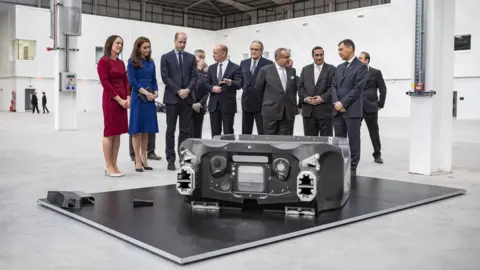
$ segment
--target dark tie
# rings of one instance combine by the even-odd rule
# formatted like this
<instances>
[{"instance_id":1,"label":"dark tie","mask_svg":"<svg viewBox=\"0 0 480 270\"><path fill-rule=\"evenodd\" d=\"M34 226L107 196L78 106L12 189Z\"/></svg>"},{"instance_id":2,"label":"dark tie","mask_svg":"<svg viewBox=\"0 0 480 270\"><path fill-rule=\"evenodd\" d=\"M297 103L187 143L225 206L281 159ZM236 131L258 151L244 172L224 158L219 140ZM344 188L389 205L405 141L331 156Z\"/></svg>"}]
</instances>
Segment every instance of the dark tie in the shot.
<instances>
[{"instance_id":1,"label":"dark tie","mask_svg":"<svg viewBox=\"0 0 480 270\"><path fill-rule=\"evenodd\" d=\"M256 61L254 61L251 69L251 74L253 75L255 71L256 67L256 63L257 65Z\"/></svg>"},{"instance_id":2,"label":"dark tie","mask_svg":"<svg viewBox=\"0 0 480 270\"><path fill-rule=\"evenodd\" d=\"M219 64L218 69L218 73L217 77L219 84L222 80L222 77L223 73L222 68L222 64Z\"/></svg>"},{"instance_id":3,"label":"dark tie","mask_svg":"<svg viewBox=\"0 0 480 270\"><path fill-rule=\"evenodd\" d=\"M182 52L179 52L178 55L179 65L181 77L181 84L183 85L179 86L183 88L184 80L183 63L183 61Z\"/></svg>"}]
</instances>

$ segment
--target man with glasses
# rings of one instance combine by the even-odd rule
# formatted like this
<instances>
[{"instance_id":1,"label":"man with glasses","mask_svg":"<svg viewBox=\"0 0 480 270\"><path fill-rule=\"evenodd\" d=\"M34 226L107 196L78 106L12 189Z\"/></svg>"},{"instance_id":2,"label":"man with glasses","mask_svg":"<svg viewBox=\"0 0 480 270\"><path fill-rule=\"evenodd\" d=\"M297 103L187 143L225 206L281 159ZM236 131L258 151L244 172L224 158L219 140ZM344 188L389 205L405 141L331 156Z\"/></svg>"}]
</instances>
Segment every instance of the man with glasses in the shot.
<instances>
[{"instance_id":1,"label":"man with glasses","mask_svg":"<svg viewBox=\"0 0 480 270\"><path fill-rule=\"evenodd\" d=\"M250 44L250 50L251 58L242 60L240 64L242 70L243 80L243 91L241 100L242 108L242 134L252 134L254 121L256 123L257 133L260 135L264 134L262 117L261 113L262 105L262 101L258 92L255 87L255 83L260 69L264 66L272 64L274 63L270 60L262 58L264 49L263 42L256 40Z\"/></svg>"},{"instance_id":2,"label":"man with glasses","mask_svg":"<svg viewBox=\"0 0 480 270\"><path fill-rule=\"evenodd\" d=\"M290 59L290 54L287 48L278 48L275 52L275 64L266 66L260 69L256 82L256 88L260 95L262 102L262 110L264 133L267 135L293 135L293 130L294 120L298 110L297 103L297 95L296 72L294 68L288 66Z\"/></svg>"}]
</instances>

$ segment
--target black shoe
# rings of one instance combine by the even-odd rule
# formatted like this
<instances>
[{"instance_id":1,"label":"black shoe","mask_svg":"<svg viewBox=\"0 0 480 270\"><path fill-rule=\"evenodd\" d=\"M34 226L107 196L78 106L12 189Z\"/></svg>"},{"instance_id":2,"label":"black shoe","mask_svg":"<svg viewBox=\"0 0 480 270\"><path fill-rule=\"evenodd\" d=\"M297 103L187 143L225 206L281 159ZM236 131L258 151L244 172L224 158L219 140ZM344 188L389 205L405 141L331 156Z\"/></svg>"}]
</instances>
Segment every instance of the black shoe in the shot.
<instances>
[{"instance_id":1,"label":"black shoe","mask_svg":"<svg viewBox=\"0 0 480 270\"><path fill-rule=\"evenodd\" d=\"M383 164L383 161L381 157L375 157L374 160L374 162L379 164Z\"/></svg>"},{"instance_id":2,"label":"black shoe","mask_svg":"<svg viewBox=\"0 0 480 270\"><path fill-rule=\"evenodd\" d=\"M135 161L135 156L133 155L129 156L131 157L131 161Z\"/></svg>"},{"instance_id":3,"label":"black shoe","mask_svg":"<svg viewBox=\"0 0 480 270\"><path fill-rule=\"evenodd\" d=\"M167 168L167 170L175 171L176 169L175 164L173 163L168 163Z\"/></svg>"},{"instance_id":4,"label":"black shoe","mask_svg":"<svg viewBox=\"0 0 480 270\"><path fill-rule=\"evenodd\" d=\"M143 169L148 170L153 170L153 168L148 166L145 166L142 161L142 165Z\"/></svg>"},{"instance_id":5,"label":"black shoe","mask_svg":"<svg viewBox=\"0 0 480 270\"><path fill-rule=\"evenodd\" d=\"M137 172L144 172L144 169L142 168L138 168L136 167L136 163L134 159L134 163L135 169ZM143 164L142 165L143 167Z\"/></svg>"},{"instance_id":6,"label":"black shoe","mask_svg":"<svg viewBox=\"0 0 480 270\"><path fill-rule=\"evenodd\" d=\"M153 152L152 153L148 153L147 155L147 159L154 160L161 160L162 158L158 156Z\"/></svg>"}]
</instances>

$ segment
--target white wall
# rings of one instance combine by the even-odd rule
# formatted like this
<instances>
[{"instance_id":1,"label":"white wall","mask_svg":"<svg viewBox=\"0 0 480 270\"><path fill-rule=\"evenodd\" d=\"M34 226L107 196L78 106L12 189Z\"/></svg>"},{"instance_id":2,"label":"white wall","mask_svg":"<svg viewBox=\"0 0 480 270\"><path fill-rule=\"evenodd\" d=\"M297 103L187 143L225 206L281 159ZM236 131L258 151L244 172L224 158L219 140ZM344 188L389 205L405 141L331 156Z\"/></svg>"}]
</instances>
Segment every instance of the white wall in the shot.
<instances>
[{"instance_id":1,"label":"white wall","mask_svg":"<svg viewBox=\"0 0 480 270\"><path fill-rule=\"evenodd\" d=\"M371 66L381 69L386 81L388 91L385 109L380 112L380 116L403 117L408 117L410 112L410 98L404 93L410 89L413 66L414 26L414 16L415 0L392 0L390 4L299 18L217 31L215 35L215 42L227 45L231 56L231 60L238 63L243 59L242 55L249 52L249 45L253 40L258 39L262 41L272 60L276 48L283 47L291 49L295 67L299 73L302 67L311 63L311 49L317 45L322 46L325 50L325 61L336 66L342 62L337 53L337 43L343 39L350 38L355 42L357 54L363 50L368 51L372 56ZM480 54L480 20L475 12L480 10L480 0L456 0L456 34L472 34L472 47L470 51L461 51L455 52L455 88L458 92L459 97L465 97L464 101L458 101L459 105L457 119L473 118L480 119L480 106L476 106L480 100L480 70L477 65Z\"/></svg>"},{"instance_id":2,"label":"white wall","mask_svg":"<svg viewBox=\"0 0 480 270\"><path fill-rule=\"evenodd\" d=\"M77 74L78 78L77 107L78 111L101 111L101 103L102 89L99 83L96 67L95 46L103 47L107 37L113 34L120 35L124 40L123 60L126 62L131 53L135 39L140 36L149 37L152 43L153 57L156 61L158 78L161 83L160 72L160 59L161 55L173 49L174 32L185 31L188 37L187 50L191 52L198 48L203 48L210 54L208 48L212 48L214 43L214 35L212 31L187 28L105 17L83 14L82 23L82 35L78 40L78 52L77 57L79 64ZM16 61L15 75L24 79L17 79L16 85L17 89L23 89L31 85L36 88L38 93L45 92L50 101L49 109L54 110L53 97L54 86L53 81L53 53L45 49L53 46L53 40L49 38L50 34L50 15L48 10L21 6L16 6L16 39L37 40L36 60L30 61ZM18 91L17 99L22 102L17 103L17 111L24 111L24 91ZM35 25L30 23L36 21Z\"/></svg>"},{"instance_id":3,"label":"white wall","mask_svg":"<svg viewBox=\"0 0 480 270\"><path fill-rule=\"evenodd\" d=\"M8 5L4 3L0 3L0 111L9 111L12 97L12 91L15 90L14 79L14 64L11 60L13 57L12 44L15 34L15 7L12 5Z\"/></svg>"}]
</instances>

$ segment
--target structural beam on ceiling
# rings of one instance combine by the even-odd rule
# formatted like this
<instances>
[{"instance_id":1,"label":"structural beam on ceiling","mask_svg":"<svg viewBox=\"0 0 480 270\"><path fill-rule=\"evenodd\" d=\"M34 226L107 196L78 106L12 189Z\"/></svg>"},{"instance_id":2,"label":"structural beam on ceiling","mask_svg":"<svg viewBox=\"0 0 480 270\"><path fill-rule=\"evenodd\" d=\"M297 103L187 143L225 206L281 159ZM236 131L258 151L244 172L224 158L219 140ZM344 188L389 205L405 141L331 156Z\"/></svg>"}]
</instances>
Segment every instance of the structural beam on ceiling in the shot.
<instances>
[{"instance_id":1,"label":"structural beam on ceiling","mask_svg":"<svg viewBox=\"0 0 480 270\"><path fill-rule=\"evenodd\" d=\"M200 0L186 7L185 10L186 11L193 7L205 2L207 2L210 0Z\"/></svg>"},{"instance_id":2,"label":"structural beam on ceiling","mask_svg":"<svg viewBox=\"0 0 480 270\"><path fill-rule=\"evenodd\" d=\"M287 18L293 18L293 2L295 2L295 0L273 0L271 1L278 5L283 7L286 10L287 14ZM284 16L283 14L282 16Z\"/></svg>"},{"instance_id":3,"label":"structural beam on ceiling","mask_svg":"<svg viewBox=\"0 0 480 270\"><path fill-rule=\"evenodd\" d=\"M222 15L225 13L217 7L211 0L208 0L208 3L216 10L217 10L218 13Z\"/></svg>"},{"instance_id":4,"label":"structural beam on ceiling","mask_svg":"<svg viewBox=\"0 0 480 270\"><path fill-rule=\"evenodd\" d=\"M254 10L255 8L251 6L241 3L237 2L233 0L215 0L218 2L230 5L236 8L241 11L246 12Z\"/></svg>"},{"instance_id":5,"label":"structural beam on ceiling","mask_svg":"<svg viewBox=\"0 0 480 270\"><path fill-rule=\"evenodd\" d=\"M223 15L224 13L210 0L200 0L192 4L185 8L184 7L184 11L187 11L192 8L198 5L203 3L207 3L211 5L217 12L219 15Z\"/></svg>"}]
</instances>

